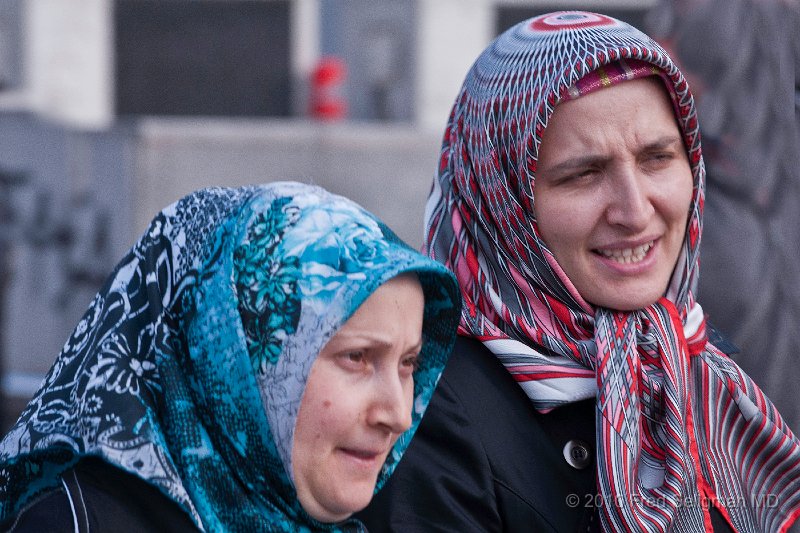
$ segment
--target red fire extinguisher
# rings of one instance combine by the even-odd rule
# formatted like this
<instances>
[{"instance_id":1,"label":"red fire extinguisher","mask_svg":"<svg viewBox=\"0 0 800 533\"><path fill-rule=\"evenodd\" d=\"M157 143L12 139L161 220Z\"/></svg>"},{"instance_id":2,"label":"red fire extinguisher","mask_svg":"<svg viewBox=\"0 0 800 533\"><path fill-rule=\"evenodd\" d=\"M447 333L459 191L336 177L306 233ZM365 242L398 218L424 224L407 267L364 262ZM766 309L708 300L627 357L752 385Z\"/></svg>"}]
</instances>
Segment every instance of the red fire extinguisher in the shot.
<instances>
[{"instance_id":1,"label":"red fire extinguisher","mask_svg":"<svg viewBox=\"0 0 800 533\"><path fill-rule=\"evenodd\" d=\"M329 121L341 120L347 116L347 103L344 93L344 84L347 73L346 65L342 59L334 56L325 56L320 59L311 76L310 107L310 113L313 118Z\"/></svg>"}]
</instances>

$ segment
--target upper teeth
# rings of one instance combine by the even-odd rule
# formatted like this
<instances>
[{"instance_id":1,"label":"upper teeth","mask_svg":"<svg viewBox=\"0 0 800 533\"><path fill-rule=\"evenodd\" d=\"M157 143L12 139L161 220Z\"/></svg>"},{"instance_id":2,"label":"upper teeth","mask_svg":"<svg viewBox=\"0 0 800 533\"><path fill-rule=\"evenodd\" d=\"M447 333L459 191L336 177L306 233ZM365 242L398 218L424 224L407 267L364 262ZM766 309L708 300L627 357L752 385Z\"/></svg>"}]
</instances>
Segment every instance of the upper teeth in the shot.
<instances>
[{"instance_id":1,"label":"upper teeth","mask_svg":"<svg viewBox=\"0 0 800 533\"><path fill-rule=\"evenodd\" d=\"M643 260L647 253L653 247L653 241L633 248L606 250L601 249L597 251L605 257L615 260L617 262L625 264L630 263L635 263Z\"/></svg>"}]
</instances>

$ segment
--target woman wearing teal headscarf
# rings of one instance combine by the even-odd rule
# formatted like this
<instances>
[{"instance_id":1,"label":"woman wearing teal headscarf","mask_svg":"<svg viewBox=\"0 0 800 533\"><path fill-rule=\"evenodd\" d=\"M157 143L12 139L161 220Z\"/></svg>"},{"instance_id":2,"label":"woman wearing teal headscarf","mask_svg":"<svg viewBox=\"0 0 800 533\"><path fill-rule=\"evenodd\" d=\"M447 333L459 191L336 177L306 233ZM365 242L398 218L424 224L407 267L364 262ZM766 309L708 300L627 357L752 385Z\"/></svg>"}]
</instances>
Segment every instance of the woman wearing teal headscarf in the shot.
<instances>
[{"instance_id":1,"label":"woman wearing teal headscarf","mask_svg":"<svg viewBox=\"0 0 800 533\"><path fill-rule=\"evenodd\" d=\"M450 352L460 311L460 295L448 270L405 246L391 231L356 204L318 188L294 183L278 183L259 187L200 190L162 211L113 273L65 345L41 387L0 446L0 529L51 528L63 523L69 530L181 528L220 531L360 530L362 525L348 515L364 506L392 472L417 427Z\"/></svg>"}]
</instances>

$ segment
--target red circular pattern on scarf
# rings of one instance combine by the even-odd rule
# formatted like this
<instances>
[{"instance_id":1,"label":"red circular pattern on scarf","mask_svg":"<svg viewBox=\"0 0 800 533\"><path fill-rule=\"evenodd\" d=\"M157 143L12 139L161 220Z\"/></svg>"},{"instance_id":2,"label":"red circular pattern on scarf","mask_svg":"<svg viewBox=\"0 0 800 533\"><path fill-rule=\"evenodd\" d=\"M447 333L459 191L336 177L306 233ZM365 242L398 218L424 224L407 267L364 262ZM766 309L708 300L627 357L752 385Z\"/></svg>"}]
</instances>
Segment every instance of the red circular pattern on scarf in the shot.
<instances>
[{"instance_id":1,"label":"red circular pattern on scarf","mask_svg":"<svg viewBox=\"0 0 800 533\"><path fill-rule=\"evenodd\" d=\"M529 27L534 30L541 31L555 31L563 29L570 29L574 28L612 25L617 24L615 20L606 16L594 13L580 12L571 12L566 11L543 15L535 18L531 21Z\"/></svg>"}]
</instances>

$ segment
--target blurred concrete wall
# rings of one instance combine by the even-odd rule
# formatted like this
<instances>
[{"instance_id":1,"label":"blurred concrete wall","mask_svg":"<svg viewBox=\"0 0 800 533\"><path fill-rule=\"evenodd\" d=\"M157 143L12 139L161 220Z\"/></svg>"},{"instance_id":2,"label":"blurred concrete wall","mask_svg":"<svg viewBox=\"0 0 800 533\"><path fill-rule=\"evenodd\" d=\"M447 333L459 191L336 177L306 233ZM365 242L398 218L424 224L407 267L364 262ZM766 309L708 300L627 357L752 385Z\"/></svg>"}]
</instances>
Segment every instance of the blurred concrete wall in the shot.
<instances>
[{"instance_id":1,"label":"blurred concrete wall","mask_svg":"<svg viewBox=\"0 0 800 533\"><path fill-rule=\"evenodd\" d=\"M137 164L134 183L135 219L131 236L132 241L144 229L154 213L169 203L198 188L214 185L239 185L286 180L317 184L331 191L353 199L383 219L402 238L415 247L421 245L424 204L432 182L439 150L439 135L406 126L369 123L323 124L306 121L249 121L218 119L148 119L140 122L137 131Z\"/></svg>"},{"instance_id":2,"label":"blurred concrete wall","mask_svg":"<svg viewBox=\"0 0 800 533\"><path fill-rule=\"evenodd\" d=\"M129 233L135 205L130 199L136 141L133 132L122 124L102 133L64 128L28 112L4 112L0 121L0 223L0 326L0 395L7 395L2 401L31 395L112 266L129 245Z\"/></svg>"}]
</instances>

